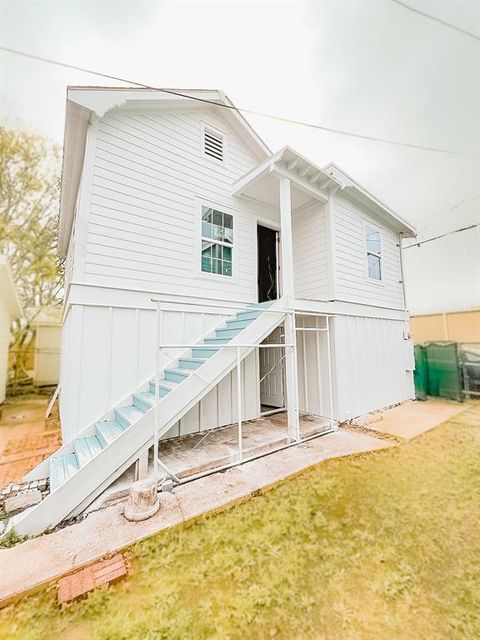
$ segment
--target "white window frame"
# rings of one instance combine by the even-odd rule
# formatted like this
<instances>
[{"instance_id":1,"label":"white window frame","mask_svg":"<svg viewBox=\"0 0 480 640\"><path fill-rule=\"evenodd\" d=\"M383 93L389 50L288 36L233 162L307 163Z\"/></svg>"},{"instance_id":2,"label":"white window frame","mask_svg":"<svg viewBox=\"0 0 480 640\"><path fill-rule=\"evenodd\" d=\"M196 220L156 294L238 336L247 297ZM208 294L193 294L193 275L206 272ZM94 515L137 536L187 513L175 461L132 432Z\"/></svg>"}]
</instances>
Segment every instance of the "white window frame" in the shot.
<instances>
[{"instance_id":1,"label":"white window frame","mask_svg":"<svg viewBox=\"0 0 480 640\"><path fill-rule=\"evenodd\" d=\"M197 220L198 245L197 258L197 272L201 278L209 280L215 280L232 283L237 281L237 255L238 251L237 212L226 206L202 199L197 199L196 206L198 211ZM209 240L219 245L231 247L232 251L232 276L228 275L212 273L207 272L202 270L202 240ZM224 243L204 237L202 231L203 211L203 207L214 209L232 216L233 244Z\"/></svg>"},{"instance_id":2,"label":"white window frame","mask_svg":"<svg viewBox=\"0 0 480 640\"><path fill-rule=\"evenodd\" d=\"M227 151L228 147L227 142L227 136L225 132L212 125L205 121L201 121L201 154L203 158L218 165L227 165ZM222 137L222 143L223 159L221 160L207 154L205 147L205 133L207 130L211 130L213 134Z\"/></svg>"},{"instance_id":3,"label":"white window frame","mask_svg":"<svg viewBox=\"0 0 480 640\"><path fill-rule=\"evenodd\" d=\"M378 284L383 284L383 248L384 244L383 239L383 233L381 228L367 220L364 220L364 224L363 229L364 233L365 263L365 269L368 282ZM376 253L368 249L368 230L369 228L379 233L380 239L380 253ZM380 278L378 279L371 276L369 272L368 257L370 254L380 259Z\"/></svg>"}]
</instances>

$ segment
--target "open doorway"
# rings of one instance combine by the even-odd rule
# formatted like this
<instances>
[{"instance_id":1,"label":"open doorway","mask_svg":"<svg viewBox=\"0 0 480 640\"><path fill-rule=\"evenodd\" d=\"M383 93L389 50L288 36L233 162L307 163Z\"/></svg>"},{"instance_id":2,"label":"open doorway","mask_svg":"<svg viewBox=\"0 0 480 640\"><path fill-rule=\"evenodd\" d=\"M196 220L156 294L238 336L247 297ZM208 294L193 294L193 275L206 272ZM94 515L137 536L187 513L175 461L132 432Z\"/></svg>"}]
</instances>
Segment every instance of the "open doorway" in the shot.
<instances>
[{"instance_id":1,"label":"open doorway","mask_svg":"<svg viewBox=\"0 0 480 640\"><path fill-rule=\"evenodd\" d=\"M284 348L280 347L259 348L260 397L261 409L262 414L270 413L285 407L284 386ZM281 344L283 341L283 325L273 330L264 340L262 344Z\"/></svg>"},{"instance_id":2,"label":"open doorway","mask_svg":"<svg viewBox=\"0 0 480 640\"><path fill-rule=\"evenodd\" d=\"M257 266L258 302L265 302L277 299L278 295L277 273L278 269L278 231L259 225L257 227Z\"/></svg>"}]
</instances>

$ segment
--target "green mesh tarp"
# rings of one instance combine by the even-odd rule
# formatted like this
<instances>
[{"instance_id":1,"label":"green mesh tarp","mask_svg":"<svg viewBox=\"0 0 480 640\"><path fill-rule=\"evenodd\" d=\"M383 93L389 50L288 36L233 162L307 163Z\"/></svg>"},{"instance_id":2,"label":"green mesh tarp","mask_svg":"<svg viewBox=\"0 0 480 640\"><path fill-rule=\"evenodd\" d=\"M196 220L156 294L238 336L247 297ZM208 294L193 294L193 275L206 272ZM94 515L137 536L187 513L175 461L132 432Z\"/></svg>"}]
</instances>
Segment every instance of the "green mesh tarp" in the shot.
<instances>
[{"instance_id":1,"label":"green mesh tarp","mask_svg":"<svg viewBox=\"0 0 480 640\"><path fill-rule=\"evenodd\" d=\"M415 345L414 349L415 359L415 369L414 373L415 393L417 400L426 400L428 395L428 366L426 358L426 348L422 345Z\"/></svg>"},{"instance_id":2,"label":"green mesh tarp","mask_svg":"<svg viewBox=\"0 0 480 640\"><path fill-rule=\"evenodd\" d=\"M461 367L459 362L458 349L457 343L448 343L431 342L424 345L428 374L428 382L427 391L428 395L437 396L462 401L462 386Z\"/></svg>"}]
</instances>

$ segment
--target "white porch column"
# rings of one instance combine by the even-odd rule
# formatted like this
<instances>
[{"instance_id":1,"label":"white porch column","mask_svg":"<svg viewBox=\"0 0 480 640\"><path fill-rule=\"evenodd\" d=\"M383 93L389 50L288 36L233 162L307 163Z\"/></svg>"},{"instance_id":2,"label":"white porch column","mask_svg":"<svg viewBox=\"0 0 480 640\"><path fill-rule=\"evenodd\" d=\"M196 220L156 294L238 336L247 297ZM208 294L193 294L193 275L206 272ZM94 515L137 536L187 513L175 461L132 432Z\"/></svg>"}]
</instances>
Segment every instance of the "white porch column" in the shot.
<instances>
[{"instance_id":1,"label":"white porch column","mask_svg":"<svg viewBox=\"0 0 480 640\"><path fill-rule=\"evenodd\" d=\"M281 230L281 264L282 296L285 300L290 310L294 299L294 282L292 236L291 193L291 183L287 177L279 176L279 185L280 214ZM284 323L285 329L285 342L296 346L286 348L285 367L287 414L289 437L294 440L300 440L298 397L298 390L295 316L293 312L286 315Z\"/></svg>"}]
</instances>

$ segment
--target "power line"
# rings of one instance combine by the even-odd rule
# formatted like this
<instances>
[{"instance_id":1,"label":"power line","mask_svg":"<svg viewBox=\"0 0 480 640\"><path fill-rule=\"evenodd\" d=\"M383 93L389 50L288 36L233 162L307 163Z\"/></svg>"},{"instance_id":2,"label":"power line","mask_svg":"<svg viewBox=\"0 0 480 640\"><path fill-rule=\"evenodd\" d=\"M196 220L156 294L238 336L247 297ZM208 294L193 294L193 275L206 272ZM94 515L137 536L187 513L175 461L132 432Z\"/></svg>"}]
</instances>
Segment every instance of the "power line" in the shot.
<instances>
[{"instance_id":1,"label":"power line","mask_svg":"<svg viewBox=\"0 0 480 640\"><path fill-rule=\"evenodd\" d=\"M358 133L285 117L281 116L238 107L220 102L186 94L170 89L155 87L146 84L70 64L6 47L0 45L0 50L31 59L93 75L151 90L211 105L244 114L263 117L287 123L324 131L349 137L371 141L379 143L395 145L420 150L460 156L473 156L478 155L470 152L455 151L447 149L427 146Z\"/></svg>"},{"instance_id":2,"label":"power line","mask_svg":"<svg viewBox=\"0 0 480 640\"><path fill-rule=\"evenodd\" d=\"M393 2L412 12L443 25L444 26L452 29L476 40L480 40L480 37L469 31L452 24L437 17L422 11L405 3L400 0L390 0Z\"/></svg>"},{"instance_id":3,"label":"power line","mask_svg":"<svg viewBox=\"0 0 480 640\"><path fill-rule=\"evenodd\" d=\"M480 226L480 224L478 223L465 227L461 228L439 235L429 238L428 239L405 246L404 249L408 249L414 247L419 247L424 244L454 234L473 229Z\"/></svg>"}]
</instances>

